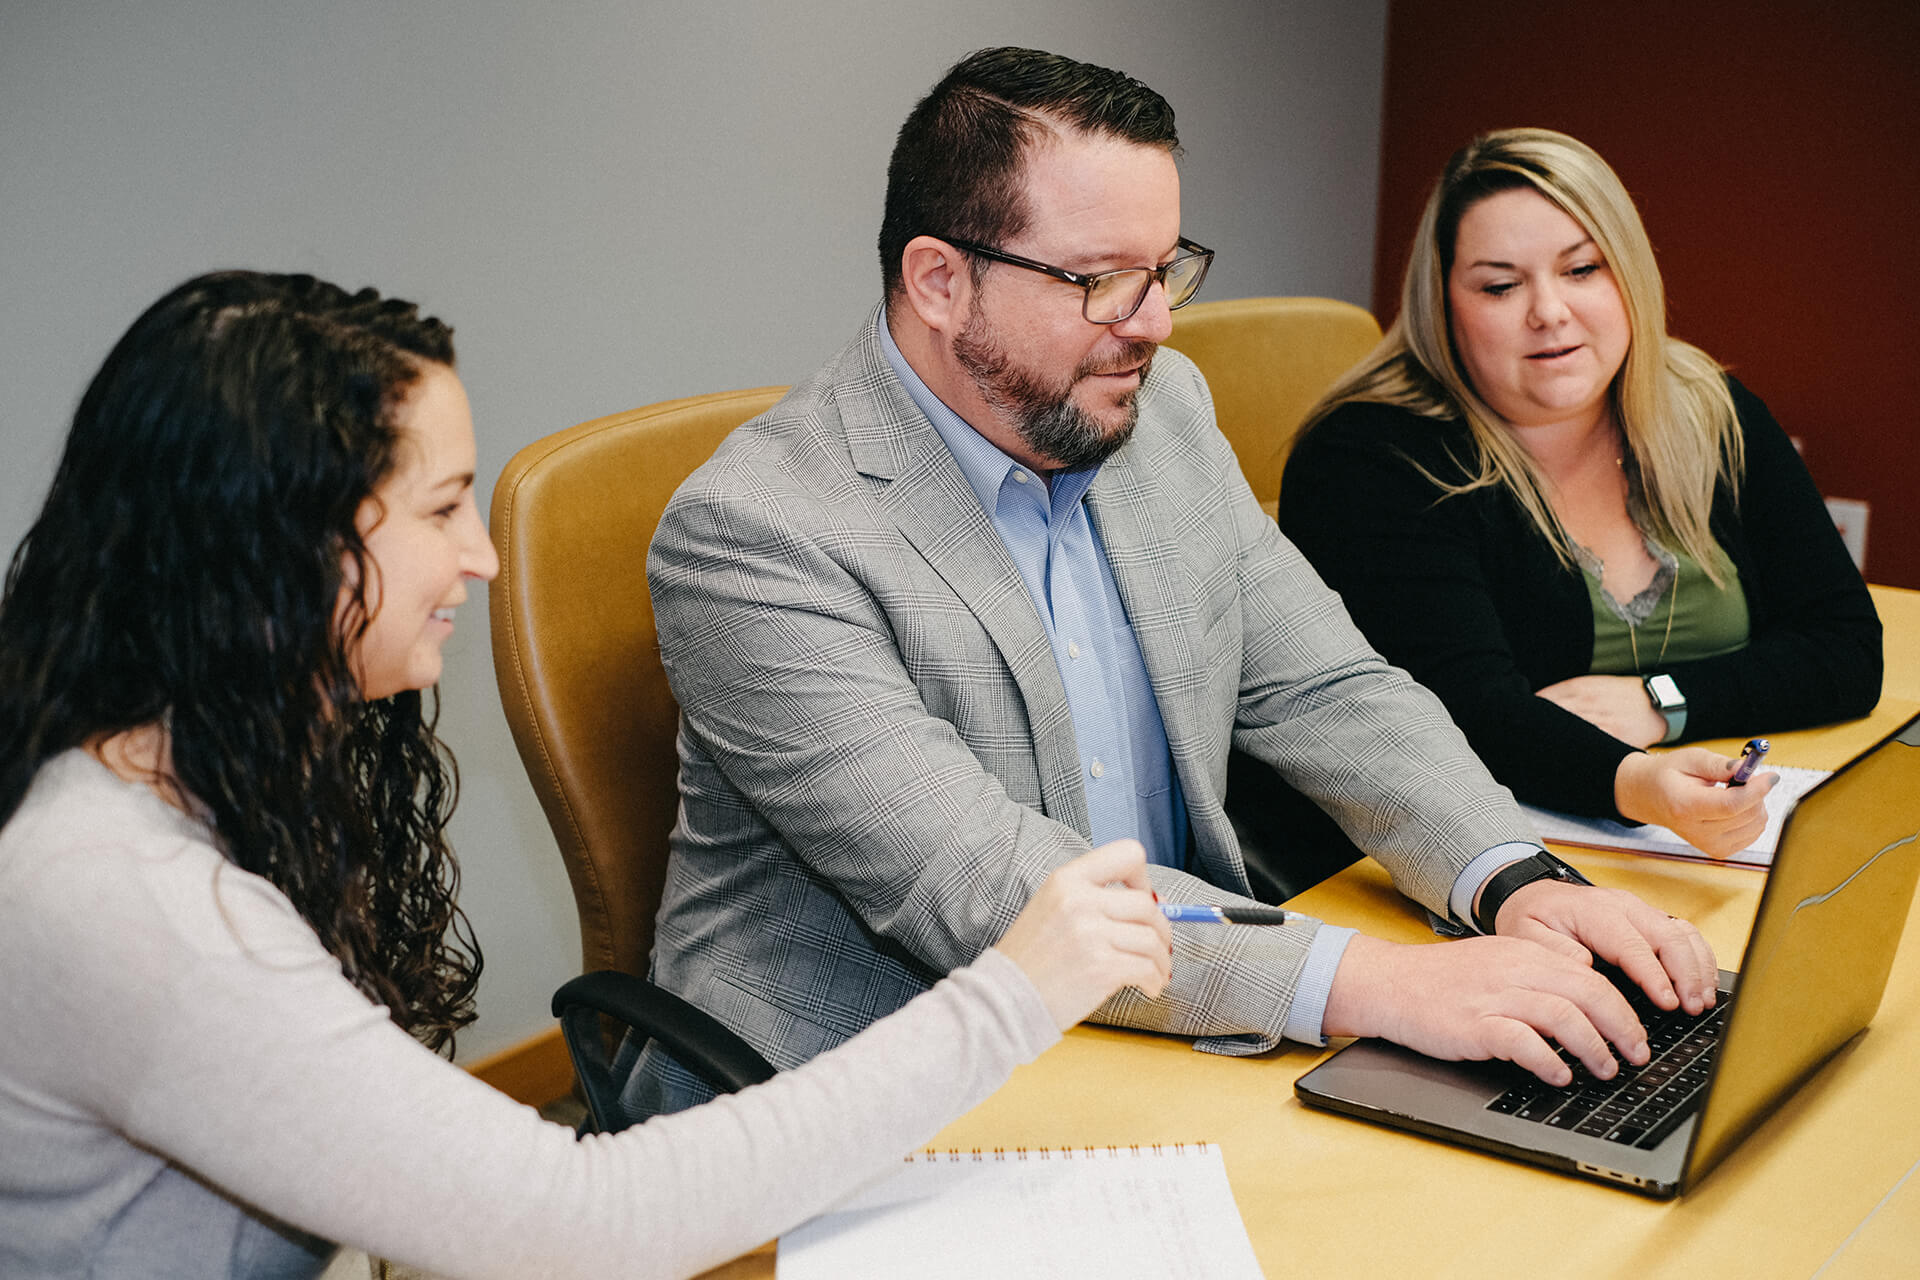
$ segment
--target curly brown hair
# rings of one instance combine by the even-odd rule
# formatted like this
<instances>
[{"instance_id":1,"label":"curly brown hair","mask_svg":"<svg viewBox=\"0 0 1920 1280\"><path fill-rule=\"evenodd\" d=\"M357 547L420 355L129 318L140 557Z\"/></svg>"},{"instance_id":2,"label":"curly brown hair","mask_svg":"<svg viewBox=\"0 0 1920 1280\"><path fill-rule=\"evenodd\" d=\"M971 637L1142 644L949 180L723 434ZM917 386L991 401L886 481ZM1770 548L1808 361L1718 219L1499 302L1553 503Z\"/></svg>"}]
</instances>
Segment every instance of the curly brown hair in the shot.
<instances>
[{"instance_id":1,"label":"curly brown hair","mask_svg":"<svg viewBox=\"0 0 1920 1280\"><path fill-rule=\"evenodd\" d=\"M434 733L439 701L415 690L369 703L359 697L348 658L367 625L365 555L354 515L395 464L398 406L426 363L453 364L452 329L368 288L352 294L309 276L227 271L195 277L158 300L121 337L83 397L44 508L12 558L0 607L0 824L12 817L42 763L62 752L137 726L160 723L168 728L174 781L206 818L226 858L284 892L357 987L427 1045L451 1054L454 1031L471 1022L481 956L455 897L459 875L444 833L459 788L456 765Z\"/></svg>"}]
</instances>

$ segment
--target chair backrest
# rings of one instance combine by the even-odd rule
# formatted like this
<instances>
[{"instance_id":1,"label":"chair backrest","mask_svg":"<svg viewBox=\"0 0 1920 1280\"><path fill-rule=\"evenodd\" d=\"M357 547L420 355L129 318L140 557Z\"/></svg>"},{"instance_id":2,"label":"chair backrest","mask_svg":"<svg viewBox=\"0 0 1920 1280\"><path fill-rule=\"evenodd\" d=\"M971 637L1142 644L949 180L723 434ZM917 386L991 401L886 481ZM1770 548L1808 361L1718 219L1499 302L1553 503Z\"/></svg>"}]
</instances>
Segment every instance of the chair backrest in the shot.
<instances>
[{"instance_id":1,"label":"chair backrest","mask_svg":"<svg viewBox=\"0 0 1920 1280\"><path fill-rule=\"evenodd\" d=\"M1285 451L1310 406L1379 341L1382 332L1370 312L1338 300L1309 297L1255 297L1194 303L1173 313L1173 332L1166 344L1193 359L1209 383L1220 429L1234 449L1255 496L1271 514L1277 506Z\"/></svg>"},{"instance_id":2,"label":"chair backrest","mask_svg":"<svg viewBox=\"0 0 1920 1280\"><path fill-rule=\"evenodd\" d=\"M584 971L612 968L645 975L665 872L669 834L677 816L677 709L660 662L645 571L647 550L667 500L733 428L773 406L786 388L768 387L665 402L584 423L533 442L513 456L492 492L491 527L502 569L489 594L494 666L504 708L517 748L566 862L579 913Z\"/></svg>"}]
</instances>

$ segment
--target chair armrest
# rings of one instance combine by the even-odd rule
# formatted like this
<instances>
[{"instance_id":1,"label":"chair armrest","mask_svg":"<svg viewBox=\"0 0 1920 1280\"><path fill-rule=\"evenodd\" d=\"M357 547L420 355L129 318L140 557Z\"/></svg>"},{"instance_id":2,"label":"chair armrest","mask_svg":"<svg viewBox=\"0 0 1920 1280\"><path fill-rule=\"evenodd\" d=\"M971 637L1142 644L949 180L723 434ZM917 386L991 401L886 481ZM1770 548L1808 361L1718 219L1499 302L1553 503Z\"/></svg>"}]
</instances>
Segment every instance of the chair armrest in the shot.
<instances>
[{"instance_id":1,"label":"chair armrest","mask_svg":"<svg viewBox=\"0 0 1920 1280\"><path fill-rule=\"evenodd\" d=\"M776 1071L754 1048L719 1021L678 996L630 974L612 969L583 974L562 985L552 997L551 1010L559 1021L595 1129L613 1133L629 1123L617 1104L624 1080L616 1079L599 1019L603 1014L632 1028L636 1036L632 1051L648 1038L657 1039L677 1060L721 1092L731 1092L771 1078Z\"/></svg>"}]
</instances>

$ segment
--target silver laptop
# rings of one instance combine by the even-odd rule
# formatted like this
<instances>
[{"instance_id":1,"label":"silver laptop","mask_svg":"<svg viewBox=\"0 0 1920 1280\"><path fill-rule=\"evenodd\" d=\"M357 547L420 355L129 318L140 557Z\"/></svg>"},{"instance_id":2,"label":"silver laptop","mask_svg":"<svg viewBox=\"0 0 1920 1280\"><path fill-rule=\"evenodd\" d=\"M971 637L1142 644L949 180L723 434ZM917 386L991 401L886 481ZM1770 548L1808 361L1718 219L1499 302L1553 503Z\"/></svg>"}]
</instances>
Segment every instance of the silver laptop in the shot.
<instances>
[{"instance_id":1,"label":"silver laptop","mask_svg":"<svg viewBox=\"0 0 1920 1280\"><path fill-rule=\"evenodd\" d=\"M1920 716L1806 794L1787 819L1738 976L1722 971L1720 1008L1699 1020L1676 1017L1677 1029L1648 1027L1656 1058L1644 1069L1622 1068L1619 1081L1595 1082L1576 1067L1575 1084L1557 1091L1507 1063L1444 1063L1383 1041L1357 1041L1301 1077L1295 1090L1303 1102L1666 1198L1690 1188L1832 1056L1867 1027L1879 1005L1920 872ZM1646 1001L1644 1017L1660 1014Z\"/></svg>"}]
</instances>

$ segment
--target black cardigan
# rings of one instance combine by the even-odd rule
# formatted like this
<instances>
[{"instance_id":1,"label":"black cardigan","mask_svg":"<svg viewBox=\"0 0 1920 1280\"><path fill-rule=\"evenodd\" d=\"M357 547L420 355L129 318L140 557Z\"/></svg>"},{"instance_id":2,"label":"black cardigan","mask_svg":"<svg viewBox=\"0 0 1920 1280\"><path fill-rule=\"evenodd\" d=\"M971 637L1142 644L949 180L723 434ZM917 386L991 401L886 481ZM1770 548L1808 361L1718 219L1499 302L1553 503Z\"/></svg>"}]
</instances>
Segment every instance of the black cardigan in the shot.
<instances>
[{"instance_id":1,"label":"black cardigan","mask_svg":"<svg viewBox=\"0 0 1920 1280\"><path fill-rule=\"evenodd\" d=\"M1491 772L1524 802L1585 815L1617 818L1612 783L1620 760L1635 749L1533 692L1590 670L1593 635L1592 605L1579 571L1564 567L1512 496L1493 486L1446 499L1409 461L1450 482L1465 478L1473 444L1464 423L1437 421L1392 406L1354 403L1341 407L1302 436L1285 466L1279 525L1339 593L1371 643L1439 695ZM1711 530L1738 570L1750 614L1748 646L1720 657L1666 666L1688 701L1687 738L1709 738L1788 730L1867 714L1878 700L1882 675L1881 627L1871 600L1798 454L1759 398L1729 378L1747 453L1738 504L1723 483L1712 506Z\"/></svg>"}]
</instances>

